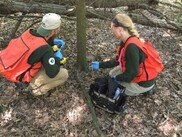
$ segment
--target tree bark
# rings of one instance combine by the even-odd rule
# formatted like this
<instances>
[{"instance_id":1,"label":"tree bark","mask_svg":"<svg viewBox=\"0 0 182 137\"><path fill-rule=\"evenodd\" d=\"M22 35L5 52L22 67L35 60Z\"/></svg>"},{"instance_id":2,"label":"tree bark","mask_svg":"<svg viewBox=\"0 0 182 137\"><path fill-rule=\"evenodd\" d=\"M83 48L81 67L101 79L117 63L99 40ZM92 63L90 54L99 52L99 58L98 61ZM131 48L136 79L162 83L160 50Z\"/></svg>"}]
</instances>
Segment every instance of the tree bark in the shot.
<instances>
[{"instance_id":1,"label":"tree bark","mask_svg":"<svg viewBox=\"0 0 182 137\"><path fill-rule=\"evenodd\" d=\"M182 32L181 26L182 24L178 24L173 22L174 21L166 20L162 20L154 21L148 17L145 16L138 13L139 14L135 13L129 13L128 15L131 17L134 23L142 24L142 25L155 27L164 28L165 28L173 30L180 32ZM101 10L97 12L93 11L95 10L87 9L87 17L88 17L92 18L91 17L103 19L112 19L114 17L115 13L114 14L106 11L101 11ZM105 16L103 15L107 15L107 17Z\"/></svg>"},{"instance_id":2,"label":"tree bark","mask_svg":"<svg viewBox=\"0 0 182 137\"><path fill-rule=\"evenodd\" d=\"M160 3L159 2L158 0L95 0L93 3L93 0L87 0L87 5L90 5L95 8L100 8L98 7L104 8L102 7L113 8L123 6L127 6L134 5L136 6L141 3L144 4L151 4L149 5L153 4L151 5L156 4Z\"/></svg>"},{"instance_id":3,"label":"tree bark","mask_svg":"<svg viewBox=\"0 0 182 137\"><path fill-rule=\"evenodd\" d=\"M133 22L144 25L149 26L163 28L165 28L173 30L177 30L182 32L182 30L180 30L176 27L166 23L166 22L162 20L158 22L153 21L147 18L142 16L142 15L131 13L128 15L132 18Z\"/></svg>"},{"instance_id":4,"label":"tree bark","mask_svg":"<svg viewBox=\"0 0 182 137\"><path fill-rule=\"evenodd\" d=\"M65 4L67 0L25 0L25 3L24 0L1 0L0 3L1 8L0 9L0 13L3 14L9 14L18 12L29 13L41 13L54 12L61 15L68 15L75 16L75 11L76 13L75 6L69 6L75 4L75 0L71 0L67 1L67 3L70 3L70 5L57 5L60 4ZM134 22L137 23L150 26L165 28L175 30L179 30L177 31L182 32L181 25L175 24L170 21L166 22L163 21L159 22L153 22L149 19L148 19L141 15L137 14L130 14ZM95 18L106 19L110 18L111 19L114 15L116 13L112 13L106 10L105 11L101 9L94 10L93 8L86 8L87 12L86 16L90 18L94 17ZM132 1L134 5L135 4L137 3L132 0L130 0L125 3L127 1L124 1L114 0L120 2L117 6L126 5L126 3L129 7ZM139 2L143 2L142 5L147 1L147 3L153 2L156 1L148 0L144 1L140 0L136 2L141 6L141 3ZM87 2L91 2L91 0L87 0ZM112 1L108 0L107 3L111 2ZM106 3L106 0L102 1ZM113 6L115 5L110 4ZM47 2L49 3L44 3ZM102 0L98 0L100 1Z\"/></svg>"},{"instance_id":5,"label":"tree bark","mask_svg":"<svg viewBox=\"0 0 182 137\"><path fill-rule=\"evenodd\" d=\"M34 13L57 12L55 13L64 14L69 8L70 10L71 6L75 6L76 5L75 0L30 0L1 0L0 3L1 8L0 9L0 13L3 14L9 14L17 12ZM158 0L118 0L95 0L93 3L93 0L87 0L87 4L86 5L96 8L99 7L111 8L123 6L129 6L133 5L136 6L139 4L145 4L158 3Z\"/></svg>"},{"instance_id":6,"label":"tree bark","mask_svg":"<svg viewBox=\"0 0 182 137\"><path fill-rule=\"evenodd\" d=\"M77 58L77 66L79 70L85 71L87 69L86 54L86 15L85 0L76 0L76 8L77 24L77 51L78 49Z\"/></svg>"},{"instance_id":7,"label":"tree bark","mask_svg":"<svg viewBox=\"0 0 182 137\"><path fill-rule=\"evenodd\" d=\"M133 5L137 6L137 5L142 3L143 4L150 4L148 5L154 4L158 4L159 2L159 0L126 0L128 1L124 0L86 0L86 5L89 6L96 8L101 8L106 7L104 8L109 8L113 7L112 8L116 7L125 6ZM49 4L51 3L57 5L63 5L67 6L67 5L71 6L75 6L76 4L76 0L32 0L31 1L31 3L41 3ZM5 1L19 2L24 3L30 3L29 1L31 0L29 0L2 0Z\"/></svg>"},{"instance_id":8,"label":"tree bark","mask_svg":"<svg viewBox=\"0 0 182 137\"><path fill-rule=\"evenodd\" d=\"M67 10L68 8L67 7L63 5L59 5L50 3L31 2L27 3L23 2L19 2L15 0L1 0L0 3L1 8L0 9L0 13L3 14L10 14L18 12L31 13L40 13L53 12L61 14L64 14ZM72 6L68 7L71 8L71 7Z\"/></svg>"}]
</instances>

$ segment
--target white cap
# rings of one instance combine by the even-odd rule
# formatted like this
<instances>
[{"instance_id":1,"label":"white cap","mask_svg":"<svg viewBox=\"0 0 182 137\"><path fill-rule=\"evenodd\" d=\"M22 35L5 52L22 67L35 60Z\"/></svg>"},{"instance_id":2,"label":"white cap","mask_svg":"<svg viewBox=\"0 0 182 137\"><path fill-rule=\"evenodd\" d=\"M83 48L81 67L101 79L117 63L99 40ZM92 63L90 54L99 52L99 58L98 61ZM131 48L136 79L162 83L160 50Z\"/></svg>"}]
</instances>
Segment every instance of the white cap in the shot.
<instances>
[{"instance_id":1,"label":"white cap","mask_svg":"<svg viewBox=\"0 0 182 137\"><path fill-rule=\"evenodd\" d=\"M42 19L41 26L37 29L37 33L38 33L43 36L47 36L51 31L51 30L58 29L56 28L60 27L61 23L61 16L55 13L48 13L44 15Z\"/></svg>"},{"instance_id":2,"label":"white cap","mask_svg":"<svg viewBox=\"0 0 182 137\"><path fill-rule=\"evenodd\" d=\"M44 15L42 19L42 24L41 25L44 29L48 30L52 30L58 28L61 24L61 19L60 15L53 13L48 13Z\"/></svg>"}]
</instances>

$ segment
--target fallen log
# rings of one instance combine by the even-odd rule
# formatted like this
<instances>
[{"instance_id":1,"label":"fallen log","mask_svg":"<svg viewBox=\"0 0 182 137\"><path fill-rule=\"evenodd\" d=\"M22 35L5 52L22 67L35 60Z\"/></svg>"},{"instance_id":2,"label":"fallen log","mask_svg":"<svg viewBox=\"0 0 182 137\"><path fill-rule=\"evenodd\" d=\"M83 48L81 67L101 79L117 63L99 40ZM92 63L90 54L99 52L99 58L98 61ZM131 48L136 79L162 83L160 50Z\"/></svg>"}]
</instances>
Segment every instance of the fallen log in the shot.
<instances>
[{"instance_id":1,"label":"fallen log","mask_svg":"<svg viewBox=\"0 0 182 137\"><path fill-rule=\"evenodd\" d=\"M140 4L157 5L159 2L159 0L136 0L138 1L134 0L93 0L95 1L91 0L86 0L86 5L89 6L96 8L113 8L123 6L133 5L136 6L139 4ZM32 3L38 3L49 4L51 3L57 5L71 6L75 6L76 5L76 1L74 0L32 0L31 4ZM10 1L25 3L29 3L29 0L12 0ZM7 0L9 1L11 0Z\"/></svg>"},{"instance_id":2,"label":"fallen log","mask_svg":"<svg viewBox=\"0 0 182 137\"><path fill-rule=\"evenodd\" d=\"M54 4L50 3L31 2L28 3L15 1L13 0L3 0L1 1L0 2L0 7L1 5L0 12L2 14L10 14L18 12L29 13L39 13L54 12L59 14L63 14L70 8L72 7L70 5L69 8L67 6Z\"/></svg>"},{"instance_id":3,"label":"fallen log","mask_svg":"<svg viewBox=\"0 0 182 137\"><path fill-rule=\"evenodd\" d=\"M156 27L169 29L182 32L182 30L180 30L174 26L173 26L170 24L169 24L164 20L153 21L150 19L139 14L131 13L129 15L135 23L142 24L142 25Z\"/></svg>"},{"instance_id":4,"label":"fallen log","mask_svg":"<svg viewBox=\"0 0 182 137\"><path fill-rule=\"evenodd\" d=\"M1 8L0 9L1 14L10 14L18 12L27 13L42 13L53 12L63 15L75 16L75 6L65 5L60 5L52 3L46 3L42 1L44 0L32 0L34 1L26 0L25 1L25 2L20 2L23 0L1 0L0 3ZM175 30L177 30L182 33L181 26L176 26L178 25L173 23L175 22L170 21L166 21L162 20L158 22L155 22L151 20L148 18L148 19L144 16L140 14L137 14L131 13L129 14L135 23L138 23L144 25L156 27L165 28ZM102 8L96 10L93 8L88 7L86 10L87 10L87 17L92 18L109 19L107 18L111 19L113 18L115 13L112 13ZM27 2L26 1L31 1L29 3L25 3ZM54 0L50 2L55 2L55 0ZM139 1L142 2L142 0ZM60 2L63 3L65 2ZM88 1L90 0L86 0ZM107 0L109 1L111 0ZM129 0L131 1L133 0Z\"/></svg>"}]
</instances>

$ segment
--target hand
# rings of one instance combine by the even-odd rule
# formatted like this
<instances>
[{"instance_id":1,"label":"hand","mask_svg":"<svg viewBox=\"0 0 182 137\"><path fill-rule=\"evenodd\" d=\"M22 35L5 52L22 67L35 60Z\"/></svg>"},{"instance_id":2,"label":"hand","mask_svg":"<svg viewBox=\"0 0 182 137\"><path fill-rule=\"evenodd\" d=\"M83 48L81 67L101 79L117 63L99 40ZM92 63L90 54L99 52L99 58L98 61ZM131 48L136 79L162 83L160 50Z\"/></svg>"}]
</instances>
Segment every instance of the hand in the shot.
<instances>
[{"instance_id":1,"label":"hand","mask_svg":"<svg viewBox=\"0 0 182 137\"><path fill-rule=\"evenodd\" d=\"M113 76L118 75L122 73L122 72L119 65L116 67L115 67L109 71L109 76L111 77L115 77Z\"/></svg>"},{"instance_id":2,"label":"hand","mask_svg":"<svg viewBox=\"0 0 182 137\"><path fill-rule=\"evenodd\" d=\"M120 82L116 79L116 75L112 76L114 77L110 77L116 82Z\"/></svg>"},{"instance_id":3,"label":"hand","mask_svg":"<svg viewBox=\"0 0 182 137\"><path fill-rule=\"evenodd\" d=\"M98 70L99 68L99 62L98 61L95 61L91 62L91 63L89 67L94 70Z\"/></svg>"},{"instance_id":4,"label":"hand","mask_svg":"<svg viewBox=\"0 0 182 137\"><path fill-rule=\"evenodd\" d=\"M65 44L65 42L63 40L59 39L54 39L54 44L59 46L57 47L59 48L63 48Z\"/></svg>"},{"instance_id":5,"label":"hand","mask_svg":"<svg viewBox=\"0 0 182 137\"><path fill-rule=\"evenodd\" d=\"M63 57L63 56L60 49L58 51L54 53L54 56L59 58L62 59Z\"/></svg>"},{"instance_id":6,"label":"hand","mask_svg":"<svg viewBox=\"0 0 182 137\"><path fill-rule=\"evenodd\" d=\"M116 75L115 75L111 78L115 80L113 81L118 81L116 79Z\"/></svg>"}]
</instances>

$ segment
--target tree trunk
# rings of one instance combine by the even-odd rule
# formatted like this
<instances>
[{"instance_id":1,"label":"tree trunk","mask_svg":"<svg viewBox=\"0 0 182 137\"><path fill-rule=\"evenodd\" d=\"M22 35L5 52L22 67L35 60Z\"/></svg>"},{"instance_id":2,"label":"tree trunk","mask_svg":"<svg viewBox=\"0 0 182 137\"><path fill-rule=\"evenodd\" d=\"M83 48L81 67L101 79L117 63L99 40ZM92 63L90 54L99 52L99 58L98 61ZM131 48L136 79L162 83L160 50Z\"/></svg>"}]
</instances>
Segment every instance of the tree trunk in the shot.
<instances>
[{"instance_id":1,"label":"tree trunk","mask_svg":"<svg viewBox=\"0 0 182 137\"><path fill-rule=\"evenodd\" d=\"M76 2L76 8L77 24L77 66L79 70L85 71L87 69L86 54L86 13L85 4L85 0L76 0L77 4Z\"/></svg>"}]
</instances>

